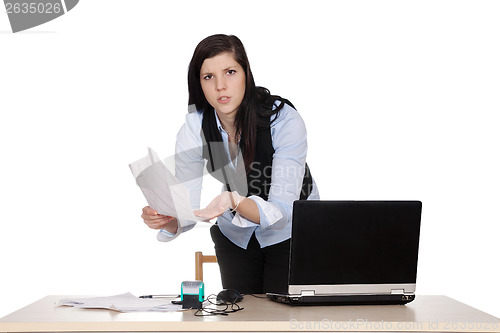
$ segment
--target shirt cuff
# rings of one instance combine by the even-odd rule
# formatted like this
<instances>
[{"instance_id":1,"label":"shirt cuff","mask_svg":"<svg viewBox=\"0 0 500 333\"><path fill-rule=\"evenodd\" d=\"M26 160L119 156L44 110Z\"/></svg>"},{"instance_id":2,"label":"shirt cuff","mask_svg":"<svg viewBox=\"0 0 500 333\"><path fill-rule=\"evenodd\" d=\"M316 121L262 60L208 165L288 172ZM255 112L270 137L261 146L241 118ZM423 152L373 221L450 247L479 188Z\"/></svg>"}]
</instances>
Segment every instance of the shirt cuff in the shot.
<instances>
[{"instance_id":1,"label":"shirt cuff","mask_svg":"<svg viewBox=\"0 0 500 333\"><path fill-rule=\"evenodd\" d=\"M184 227L179 223L177 231L175 234L170 232L165 229L161 229L158 233L157 236L157 240L163 242L167 242L171 241L176 238L182 233L186 231L190 230L195 226L196 222L192 222L194 223L186 225Z\"/></svg>"},{"instance_id":2,"label":"shirt cuff","mask_svg":"<svg viewBox=\"0 0 500 333\"><path fill-rule=\"evenodd\" d=\"M168 231L164 229L161 229L157 234L157 240L163 242L168 242L176 238L180 233L180 229L179 227L176 234L175 234Z\"/></svg>"},{"instance_id":3,"label":"shirt cuff","mask_svg":"<svg viewBox=\"0 0 500 333\"><path fill-rule=\"evenodd\" d=\"M254 196L247 197L254 201L257 205L259 209L260 221L260 226L264 228L273 227L276 229L281 229L285 226L282 224L284 216L278 207L277 208L274 204L264 200L261 197L252 195Z\"/></svg>"},{"instance_id":4,"label":"shirt cuff","mask_svg":"<svg viewBox=\"0 0 500 333\"><path fill-rule=\"evenodd\" d=\"M254 227L259 225L247 219L240 215L241 214L237 212L234 216L231 221L232 223L233 224L239 227L243 228Z\"/></svg>"}]
</instances>

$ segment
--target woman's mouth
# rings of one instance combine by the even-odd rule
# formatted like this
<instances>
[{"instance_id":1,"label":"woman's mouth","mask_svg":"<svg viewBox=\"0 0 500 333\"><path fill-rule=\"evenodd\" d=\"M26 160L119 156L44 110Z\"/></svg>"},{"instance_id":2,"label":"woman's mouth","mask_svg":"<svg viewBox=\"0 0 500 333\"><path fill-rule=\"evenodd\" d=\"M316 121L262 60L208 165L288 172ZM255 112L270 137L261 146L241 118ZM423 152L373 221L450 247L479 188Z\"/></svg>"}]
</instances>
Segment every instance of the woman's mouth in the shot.
<instances>
[{"instance_id":1,"label":"woman's mouth","mask_svg":"<svg viewBox=\"0 0 500 333\"><path fill-rule=\"evenodd\" d=\"M223 97L218 98L218 102L224 104L228 103L229 102L231 98L226 96L221 96Z\"/></svg>"}]
</instances>

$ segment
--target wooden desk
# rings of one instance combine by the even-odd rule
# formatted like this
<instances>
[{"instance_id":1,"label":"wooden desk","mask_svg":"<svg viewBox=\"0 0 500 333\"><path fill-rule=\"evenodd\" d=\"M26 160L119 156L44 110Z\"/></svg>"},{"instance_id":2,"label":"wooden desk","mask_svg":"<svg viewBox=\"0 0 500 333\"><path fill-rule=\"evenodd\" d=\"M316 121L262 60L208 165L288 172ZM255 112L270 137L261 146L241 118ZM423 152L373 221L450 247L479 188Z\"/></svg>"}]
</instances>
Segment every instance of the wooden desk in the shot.
<instances>
[{"instance_id":1,"label":"wooden desk","mask_svg":"<svg viewBox=\"0 0 500 333\"><path fill-rule=\"evenodd\" d=\"M500 332L500 324L499 319L447 297L443 296L423 296L417 295L416 300L406 305L364 306L323 306L305 307L291 306L249 296L240 303L244 310L224 316L194 317L194 310L163 313L156 312L122 313L106 310L91 310L56 306L59 300L69 296L48 296L1 319L0 320L0 332L126 332L217 331L221 332L266 331L298 332L303 331L333 331L356 332L375 331L410 332Z\"/></svg>"}]
</instances>

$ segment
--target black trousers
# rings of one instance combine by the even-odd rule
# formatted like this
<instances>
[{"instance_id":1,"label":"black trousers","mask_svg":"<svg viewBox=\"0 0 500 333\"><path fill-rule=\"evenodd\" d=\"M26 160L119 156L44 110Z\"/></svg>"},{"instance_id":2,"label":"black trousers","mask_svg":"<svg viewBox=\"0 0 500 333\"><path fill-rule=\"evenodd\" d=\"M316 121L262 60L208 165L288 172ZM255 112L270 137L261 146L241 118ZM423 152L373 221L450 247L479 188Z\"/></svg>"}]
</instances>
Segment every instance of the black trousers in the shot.
<instances>
[{"instance_id":1,"label":"black trousers","mask_svg":"<svg viewBox=\"0 0 500 333\"><path fill-rule=\"evenodd\" d=\"M287 292L288 286L289 254L290 246L290 239L267 247L261 248L254 234L253 234L246 250L241 248L233 243L226 237L222 233L217 225L213 225L210 230L212 239L214 242L217 259L220 269L223 289L233 289L246 294L259 294L269 292Z\"/></svg>"}]
</instances>

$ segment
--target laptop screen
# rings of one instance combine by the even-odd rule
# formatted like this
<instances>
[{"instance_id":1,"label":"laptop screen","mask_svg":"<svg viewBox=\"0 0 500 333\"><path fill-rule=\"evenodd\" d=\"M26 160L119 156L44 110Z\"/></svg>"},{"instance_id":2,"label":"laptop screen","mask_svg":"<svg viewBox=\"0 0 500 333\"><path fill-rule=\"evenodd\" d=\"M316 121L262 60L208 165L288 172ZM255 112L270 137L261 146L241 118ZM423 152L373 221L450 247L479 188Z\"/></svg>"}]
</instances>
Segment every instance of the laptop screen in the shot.
<instances>
[{"instance_id":1,"label":"laptop screen","mask_svg":"<svg viewBox=\"0 0 500 333\"><path fill-rule=\"evenodd\" d=\"M421 202L417 201L321 201L306 200L294 202L291 247L289 285L383 284L416 283L416 278L421 209Z\"/></svg>"}]
</instances>

